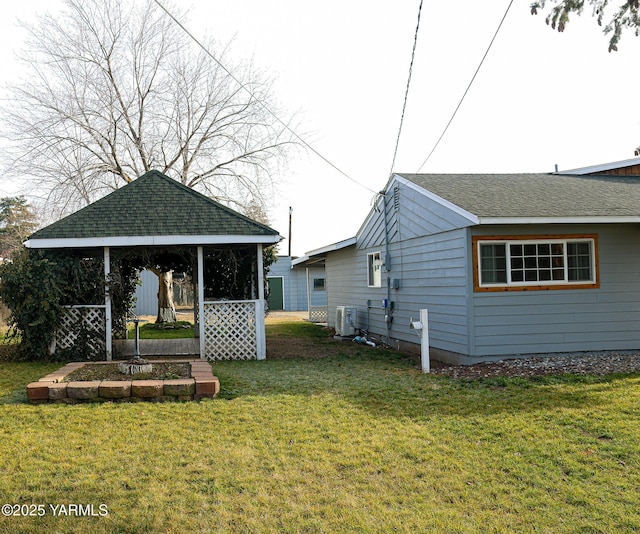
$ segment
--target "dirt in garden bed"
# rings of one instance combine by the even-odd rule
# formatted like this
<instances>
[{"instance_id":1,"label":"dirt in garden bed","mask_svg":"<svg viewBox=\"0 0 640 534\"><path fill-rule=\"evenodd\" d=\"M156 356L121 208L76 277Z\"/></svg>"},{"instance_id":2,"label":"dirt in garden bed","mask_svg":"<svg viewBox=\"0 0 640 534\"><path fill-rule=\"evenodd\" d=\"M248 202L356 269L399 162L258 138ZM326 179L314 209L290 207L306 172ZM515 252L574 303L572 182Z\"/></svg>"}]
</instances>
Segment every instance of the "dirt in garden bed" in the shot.
<instances>
[{"instance_id":1,"label":"dirt in garden bed","mask_svg":"<svg viewBox=\"0 0 640 534\"><path fill-rule=\"evenodd\" d=\"M150 362L154 365L152 371L147 373L125 374L120 372L117 363L109 364L93 364L89 363L67 375L64 379L65 382L78 381L117 381L140 380L159 380L185 378L189 378L191 367L189 363L175 362Z\"/></svg>"}]
</instances>

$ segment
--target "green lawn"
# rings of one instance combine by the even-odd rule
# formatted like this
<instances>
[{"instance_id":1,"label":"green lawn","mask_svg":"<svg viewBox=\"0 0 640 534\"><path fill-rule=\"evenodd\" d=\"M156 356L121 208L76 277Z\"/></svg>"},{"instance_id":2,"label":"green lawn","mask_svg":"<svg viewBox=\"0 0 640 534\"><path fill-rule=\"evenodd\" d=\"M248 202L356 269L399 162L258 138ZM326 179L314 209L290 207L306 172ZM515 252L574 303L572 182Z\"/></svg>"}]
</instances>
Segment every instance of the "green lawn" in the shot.
<instances>
[{"instance_id":1,"label":"green lawn","mask_svg":"<svg viewBox=\"0 0 640 534\"><path fill-rule=\"evenodd\" d=\"M223 390L217 399L200 403L158 404L27 405L24 387L58 365L17 363L0 364L0 503L45 505L43 517L0 517L0 532L150 532L479 532L640 532L640 376L563 377L461 381L419 373L413 360L397 353L326 340L317 326L269 326L268 337L306 336L315 353L322 350L327 356L212 364ZM106 517L70 517L68 504L93 505L96 516L106 504ZM67 515L54 516L49 505L63 505Z\"/></svg>"}]
</instances>

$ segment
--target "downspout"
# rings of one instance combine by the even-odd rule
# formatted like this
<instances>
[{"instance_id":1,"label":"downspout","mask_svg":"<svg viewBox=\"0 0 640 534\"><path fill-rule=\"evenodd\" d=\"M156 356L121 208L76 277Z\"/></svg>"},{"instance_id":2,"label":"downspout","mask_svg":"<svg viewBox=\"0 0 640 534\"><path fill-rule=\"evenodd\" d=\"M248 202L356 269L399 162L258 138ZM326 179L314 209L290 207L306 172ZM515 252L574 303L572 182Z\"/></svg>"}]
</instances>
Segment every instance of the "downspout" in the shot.
<instances>
[{"instance_id":1,"label":"downspout","mask_svg":"<svg viewBox=\"0 0 640 534\"><path fill-rule=\"evenodd\" d=\"M389 231L388 226L387 203L386 191L383 190L379 193L383 196L384 226L385 254L385 258L384 262L387 275L386 280L387 289L384 309L385 315L384 319L386 327L386 342L388 346L390 343L390 332L392 319L391 310L391 300L390 302L391 292L389 273L391 270L391 262L389 254Z\"/></svg>"}]
</instances>

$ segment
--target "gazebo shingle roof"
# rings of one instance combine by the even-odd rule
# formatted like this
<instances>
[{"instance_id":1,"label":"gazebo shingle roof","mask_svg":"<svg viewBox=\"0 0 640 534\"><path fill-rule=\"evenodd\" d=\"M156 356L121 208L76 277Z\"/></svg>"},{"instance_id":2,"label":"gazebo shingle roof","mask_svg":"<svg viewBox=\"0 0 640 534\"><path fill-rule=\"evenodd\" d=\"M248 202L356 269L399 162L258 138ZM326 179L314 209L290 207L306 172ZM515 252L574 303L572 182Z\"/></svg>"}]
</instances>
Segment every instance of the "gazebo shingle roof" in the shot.
<instances>
[{"instance_id":1,"label":"gazebo shingle roof","mask_svg":"<svg viewBox=\"0 0 640 534\"><path fill-rule=\"evenodd\" d=\"M267 243L279 238L277 231L245 216L168 177L158 171L152 170L123 187L78 211L34 233L28 241L93 239L165 236L185 237L192 236L249 236L259 241L262 235Z\"/></svg>"}]
</instances>

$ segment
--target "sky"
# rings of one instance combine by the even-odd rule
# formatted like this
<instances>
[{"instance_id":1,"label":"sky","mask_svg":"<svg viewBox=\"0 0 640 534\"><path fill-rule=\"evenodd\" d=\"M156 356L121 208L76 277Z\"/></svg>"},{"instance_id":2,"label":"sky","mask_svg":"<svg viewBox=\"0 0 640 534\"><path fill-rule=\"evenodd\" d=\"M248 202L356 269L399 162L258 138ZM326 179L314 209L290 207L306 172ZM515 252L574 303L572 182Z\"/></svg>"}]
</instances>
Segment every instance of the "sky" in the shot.
<instances>
[{"instance_id":1,"label":"sky","mask_svg":"<svg viewBox=\"0 0 640 534\"><path fill-rule=\"evenodd\" d=\"M229 45L233 58L252 58L256 66L274 78L273 91L284 113L296 115L296 132L332 165L308 150L298 150L278 177L278 192L270 213L270 223L285 239L279 246L280 255L288 252L289 207L293 208L291 250L294 256L355 236L370 210L374 193L384 188L391 172L468 173L553 172L555 164L561 170L629 159L640 144L640 86L640 39L629 33L623 35L618 52L608 53L608 40L586 9L582 17L573 17L562 35L546 26L543 13L532 17L528 0L514 0L495 41L448 130L429 160L423 165L458 105L509 4L509 0L477 1L424 0L406 111L396 159L392 168L409 69L420 0L191 0L187 27L198 39L208 34ZM20 46L20 35L15 28L16 17L31 21L36 14L55 9L56 1L23 0L6 7L0 23L0 81L7 81L20 74L10 57ZM0 183L0 194L7 195L15 184Z\"/></svg>"}]
</instances>

